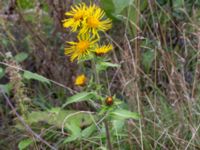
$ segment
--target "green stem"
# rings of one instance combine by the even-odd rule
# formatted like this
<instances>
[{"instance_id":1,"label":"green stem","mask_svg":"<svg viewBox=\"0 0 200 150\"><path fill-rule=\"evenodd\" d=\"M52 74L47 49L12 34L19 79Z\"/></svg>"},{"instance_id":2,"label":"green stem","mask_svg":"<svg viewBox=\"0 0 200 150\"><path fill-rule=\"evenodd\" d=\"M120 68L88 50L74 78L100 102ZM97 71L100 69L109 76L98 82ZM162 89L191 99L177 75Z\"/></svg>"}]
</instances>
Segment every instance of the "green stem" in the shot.
<instances>
[{"instance_id":1,"label":"green stem","mask_svg":"<svg viewBox=\"0 0 200 150\"><path fill-rule=\"evenodd\" d=\"M108 147L109 150L113 150L112 146L111 141L110 135L109 126L106 119L105 118L104 123L106 132L106 136ZM98 84L96 85L100 85L100 80L99 73L96 68L95 58L93 59L92 60L92 68L94 72L95 80L95 82ZM101 88L100 90L98 89L97 93L101 95ZM103 102L102 103L103 105Z\"/></svg>"},{"instance_id":2,"label":"green stem","mask_svg":"<svg viewBox=\"0 0 200 150\"><path fill-rule=\"evenodd\" d=\"M93 59L92 60L92 68L94 72L95 80L95 81L99 86L100 82L99 74L96 68L95 58ZM99 92L101 92L100 90Z\"/></svg>"}]
</instances>

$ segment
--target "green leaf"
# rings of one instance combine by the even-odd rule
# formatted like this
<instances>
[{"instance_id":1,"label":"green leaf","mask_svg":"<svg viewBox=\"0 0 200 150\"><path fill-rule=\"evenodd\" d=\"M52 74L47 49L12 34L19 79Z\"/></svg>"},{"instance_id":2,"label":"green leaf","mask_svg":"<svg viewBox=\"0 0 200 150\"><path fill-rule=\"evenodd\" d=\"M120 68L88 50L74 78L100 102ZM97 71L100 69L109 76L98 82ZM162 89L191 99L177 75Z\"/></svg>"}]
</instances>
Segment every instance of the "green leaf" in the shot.
<instances>
[{"instance_id":1,"label":"green leaf","mask_svg":"<svg viewBox=\"0 0 200 150\"><path fill-rule=\"evenodd\" d=\"M108 16L112 18L113 17L112 13L113 14L115 10L114 4L112 0L101 0L100 2L101 6L104 10Z\"/></svg>"},{"instance_id":2,"label":"green leaf","mask_svg":"<svg viewBox=\"0 0 200 150\"><path fill-rule=\"evenodd\" d=\"M180 8L184 6L184 0L174 0L173 3L174 7L176 8Z\"/></svg>"},{"instance_id":3,"label":"green leaf","mask_svg":"<svg viewBox=\"0 0 200 150\"><path fill-rule=\"evenodd\" d=\"M34 7L34 2L36 1L32 0L17 0L17 4L23 9L29 9Z\"/></svg>"},{"instance_id":4,"label":"green leaf","mask_svg":"<svg viewBox=\"0 0 200 150\"><path fill-rule=\"evenodd\" d=\"M90 125L94 119L95 120L96 120L95 116L91 115L93 114L83 113L77 113L76 111L72 110L64 110L60 108L53 108L47 111L34 111L30 113L27 114L27 117L26 122L29 124L37 123L41 121L44 122L49 123L47 124L53 125L59 128L61 128L63 124L64 119L67 117L67 119L64 126L66 128L68 128L67 124L73 124L79 126L82 124L86 125Z\"/></svg>"},{"instance_id":5,"label":"green leaf","mask_svg":"<svg viewBox=\"0 0 200 150\"><path fill-rule=\"evenodd\" d=\"M63 106L63 108L69 104L77 102L86 101L92 98L96 97L96 93L92 92L83 92L76 94L67 99L67 102L64 104L63 104L62 108Z\"/></svg>"},{"instance_id":6,"label":"green leaf","mask_svg":"<svg viewBox=\"0 0 200 150\"><path fill-rule=\"evenodd\" d=\"M92 132L93 134L95 130L96 132L96 128L95 124L92 124L92 125L84 129L81 134L82 136L82 138L89 138L92 134Z\"/></svg>"},{"instance_id":7,"label":"green leaf","mask_svg":"<svg viewBox=\"0 0 200 150\"><path fill-rule=\"evenodd\" d=\"M26 79L30 80L31 79L32 79L46 83L50 84L50 81L46 78L36 73L33 73L29 71L24 71L23 77Z\"/></svg>"},{"instance_id":8,"label":"green leaf","mask_svg":"<svg viewBox=\"0 0 200 150\"><path fill-rule=\"evenodd\" d=\"M26 58L27 60L28 54L24 52L23 52L22 52L18 54L13 58L18 62L23 62Z\"/></svg>"},{"instance_id":9,"label":"green leaf","mask_svg":"<svg viewBox=\"0 0 200 150\"><path fill-rule=\"evenodd\" d=\"M74 135L69 135L63 142L64 144L67 143L74 141L76 141L78 137Z\"/></svg>"},{"instance_id":10,"label":"green leaf","mask_svg":"<svg viewBox=\"0 0 200 150\"><path fill-rule=\"evenodd\" d=\"M82 132L80 127L79 124L71 122L69 123L67 123L67 127L71 132L71 133L64 141L64 143L66 143L74 141L81 138L89 138L94 131L96 131L96 126L93 124L86 128L85 128Z\"/></svg>"},{"instance_id":11,"label":"green leaf","mask_svg":"<svg viewBox=\"0 0 200 150\"><path fill-rule=\"evenodd\" d=\"M155 56L154 57L154 52L150 50L149 50L145 52L144 52L142 56L142 65L143 65L146 72L148 73L151 67Z\"/></svg>"},{"instance_id":12,"label":"green leaf","mask_svg":"<svg viewBox=\"0 0 200 150\"><path fill-rule=\"evenodd\" d=\"M109 17L115 18L119 18L117 17L120 13L121 14L122 11L134 1L132 0L101 0L100 2L102 7Z\"/></svg>"},{"instance_id":13,"label":"green leaf","mask_svg":"<svg viewBox=\"0 0 200 150\"><path fill-rule=\"evenodd\" d=\"M107 150L107 148L102 146L98 148L101 150Z\"/></svg>"},{"instance_id":14,"label":"green leaf","mask_svg":"<svg viewBox=\"0 0 200 150\"><path fill-rule=\"evenodd\" d=\"M101 62L97 63L96 67L97 71L104 71L109 67L120 67L120 65L111 63L109 62Z\"/></svg>"},{"instance_id":15,"label":"green leaf","mask_svg":"<svg viewBox=\"0 0 200 150\"><path fill-rule=\"evenodd\" d=\"M92 54L89 54L83 57L79 60L78 61L77 63L80 64L86 61L92 60L94 58L94 54L90 53Z\"/></svg>"},{"instance_id":16,"label":"green leaf","mask_svg":"<svg viewBox=\"0 0 200 150\"><path fill-rule=\"evenodd\" d=\"M140 119L140 117L138 113L133 112L123 109L118 109L116 110L112 112L111 111L111 115L117 119L138 119L136 120Z\"/></svg>"},{"instance_id":17,"label":"green leaf","mask_svg":"<svg viewBox=\"0 0 200 150\"><path fill-rule=\"evenodd\" d=\"M27 147L33 143L32 139L28 139L30 138L21 140L19 144L18 145L19 150L23 150L27 148Z\"/></svg>"},{"instance_id":18,"label":"green leaf","mask_svg":"<svg viewBox=\"0 0 200 150\"><path fill-rule=\"evenodd\" d=\"M76 138L80 137L81 133L81 129L80 126L77 125L76 122L69 122L71 123L67 123L65 124L69 130L70 130L73 137L78 137Z\"/></svg>"},{"instance_id":19,"label":"green leaf","mask_svg":"<svg viewBox=\"0 0 200 150\"><path fill-rule=\"evenodd\" d=\"M123 10L125 8L130 5L133 1L134 0L112 0L114 4L115 8L115 14L120 14Z\"/></svg>"},{"instance_id":20,"label":"green leaf","mask_svg":"<svg viewBox=\"0 0 200 150\"><path fill-rule=\"evenodd\" d=\"M125 123L123 120L114 120L112 121L113 129L117 131L118 133L123 131Z\"/></svg>"},{"instance_id":21,"label":"green leaf","mask_svg":"<svg viewBox=\"0 0 200 150\"><path fill-rule=\"evenodd\" d=\"M0 84L0 89L3 89L4 92L8 94L9 94L12 88L12 86L9 82L8 84Z\"/></svg>"},{"instance_id":22,"label":"green leaf","mask_svg":"<svg viewBox=\"0 0 200 150\"><path fill-rule=\"evenodd\" d=\"M2 70L4 69L0 67L0 78L2 78L5 74L4 70Z\"/></svg>"}]
</instances>

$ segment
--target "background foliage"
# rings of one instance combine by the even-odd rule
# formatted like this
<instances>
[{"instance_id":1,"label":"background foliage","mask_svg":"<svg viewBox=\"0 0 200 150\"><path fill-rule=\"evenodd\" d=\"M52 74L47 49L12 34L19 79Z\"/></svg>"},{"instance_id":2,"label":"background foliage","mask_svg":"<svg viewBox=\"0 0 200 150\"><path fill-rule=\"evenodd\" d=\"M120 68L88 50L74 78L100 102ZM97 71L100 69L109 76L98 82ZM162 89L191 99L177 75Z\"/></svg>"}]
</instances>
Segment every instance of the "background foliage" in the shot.
<instances>
[{"instance_id":1,"label":"background foliage","mask_svg":"<svg viewBox=\"0 0 200 150\"><path fill-rule=\"evenodd\" d=\"M200 88L199 84L200 74L199 56L200 44L200 33L199 29L200 19L200 0L94 0L93 2L101 6L113 21L113 28L107 33L103 34L104 38L112 42L114 49L110 56L112 63L98 64L99 71L109 69L101 74L101 83L110 90L105 95L109 93L116 96L116 101L122 100L121 106L122 110L116 109L110 117L110 127L111 141L114 149L200 149L200 130ZM92 92L81 93L76 97L69 97L80 91L73 83L75 76L84 70L86 73L91 66L90 62L85 63L82 68L70 62L68 57L64 56L65 41L74 40L74 35L62 28L62 21L65 17L64 13L69 10L71 5L80 2L77 0L1 0L0 5L0 87L1 91L0 98L0 149L35 149L86 149L107 149L105 128L94 115L87 113L95 111L84 100L94 98ZM27 130L8 103L7 98L11 101L13 105L23 118L27 118L24 122L31 128ZM102 112L111 111L106 106ZM71 116L67 121L63 124L66 116ZM102 113L101 117L105 118L106 114ZM21 107L20 99L24 100ZM140 116L132 112L137 112Z\"/></svg>"}]
</instances>

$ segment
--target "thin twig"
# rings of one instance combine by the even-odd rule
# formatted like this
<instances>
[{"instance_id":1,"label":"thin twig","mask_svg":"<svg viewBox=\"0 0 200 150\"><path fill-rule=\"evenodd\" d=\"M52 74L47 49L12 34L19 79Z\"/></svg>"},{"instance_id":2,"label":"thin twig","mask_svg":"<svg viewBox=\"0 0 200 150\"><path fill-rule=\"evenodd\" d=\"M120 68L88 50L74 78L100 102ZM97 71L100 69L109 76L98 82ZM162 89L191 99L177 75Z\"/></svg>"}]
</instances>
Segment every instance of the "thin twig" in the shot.
<instances>
[{"instance_id":1,"label":"thin twig","mask_svg":"<svg viewBox=\"0 0 200 150\"><path fill-rule=\"evenodd\" d=\"M70 93L72 94L77 93L77 92L70 88L64 85L53 80L47 78L43 76L43 78L47 79L48 80L56 85L57 85L66 89L69 90ZM21 68L14 66L8 64L3 62L0 62L0 64L10 67L14 69L16 69L24 72L27 71L29 70L25 70Z\"/></svg>"},{"instance_id":2,"label":"thin twig","mask_svg":"<svg viewBox=\"0 0 200 150\"><path fill-rule=\"evenodd\" d=\"M6 101L14 113L25 128L25 129L37 139L46 145L53 150L57 150L57 148L56 148L51 145L45 140L42 138L36 133L26 124L24 120L18 113L15 108L12 104L10 100L7 96L3 90L3 89L0 88L0 94L1 92L3 96L6 100Z\"/></svg>"}]
</instances>

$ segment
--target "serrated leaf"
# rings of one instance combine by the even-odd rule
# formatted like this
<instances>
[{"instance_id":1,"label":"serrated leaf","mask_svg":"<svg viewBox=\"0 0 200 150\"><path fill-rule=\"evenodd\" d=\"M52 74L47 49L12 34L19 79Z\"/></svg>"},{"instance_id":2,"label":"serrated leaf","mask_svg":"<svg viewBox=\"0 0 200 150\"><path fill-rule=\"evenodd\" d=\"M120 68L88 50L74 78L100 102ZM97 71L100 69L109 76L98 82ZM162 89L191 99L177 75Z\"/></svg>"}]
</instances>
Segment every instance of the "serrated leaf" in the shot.
<instances>
[{"instance_id":1,"label":"serrated leaf","mask_svg":"<svg viewBox=\"0 0 200 150\"><path fill-rule=\"evenodd\" d=\"M138 113L133 112L123 109L118 109L116 110L112 112L111 111L111 115L117 119L138 119L136 120L140 119L140 117Z\"/></svg>"},{"instance_id":2,"label":"serrated leaf","mask_svg":"<svg viewBox=\"0 0 200 150\"><path fill-rule=\"evenodd\" d=\"M33 73L29 71L24 71L23 77L26 79L30 80L31 79L38 80L36 81L41 81L41 82L50 84L50 81L46 78L36 73Z\"/></svg>"},{"instance_id":3,"label":"serrated leaf","mask_svg":"<svg viewBox=\"0 0 200 150\"><path fill-rule=\"evenodd\" d=\"M18 62L23 62L26 58L27 60L28 54L24 52L23 52L22 52L18 54L13 58Z\"/></svg>"},{"instance_id":4,"label":"serrated leaf","mask_svg":"<svg viewBox=\"0 0 200 150\"><path fill-rule=\"evenodd\" d=\"M32 139L27 138L29 139L24 139L19 142L18 146L19 150L23 150L27 148L27 147L33 143Z\"/></svg>"},{"instance_id":5,"label":"serrated leaf","mask_svg":"<svg viewBox=\"0 0 200 150\"><path fill-rule=\"evenodd\" d=\"M76 94L67 99L67 102L65 104L64 103L62 107L64 107L68 105L69 104L77 102L86 101L90 99L95 97L97 95L93 92L83 92Z\"/></svg>"}]
</instances>

